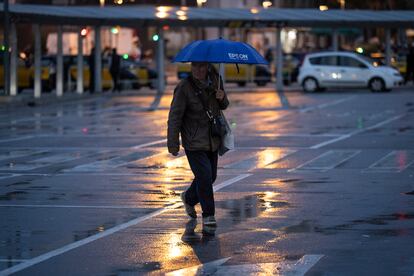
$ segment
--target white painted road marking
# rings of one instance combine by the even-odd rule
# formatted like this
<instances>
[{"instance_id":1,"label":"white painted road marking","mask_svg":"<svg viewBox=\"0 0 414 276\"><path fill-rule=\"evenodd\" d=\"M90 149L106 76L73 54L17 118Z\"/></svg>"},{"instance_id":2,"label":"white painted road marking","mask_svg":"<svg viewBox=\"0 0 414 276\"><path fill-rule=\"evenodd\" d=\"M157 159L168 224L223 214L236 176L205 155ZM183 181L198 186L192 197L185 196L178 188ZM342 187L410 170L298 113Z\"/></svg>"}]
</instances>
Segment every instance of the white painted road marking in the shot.
<instances>
[{"instance_id":1,"label":"white painted road marking","mask_svg":"<svg viewBox=\"0 0 414 276\"><path fill-rule=\"evenodd\" d=\"M278 275L301 276L306 274L324 255L304 255L298 262L286 261L275 263L262 263L252 264L230 265L222 265L231 258L224 258L211 262L167 273L166 276L173 276L184 275L188 276L199 275L212 275L216 276L239 275Z\"/></svg>"},{"instance_id":2,"label":"white painted road marking","mask_svg":"<svg viewBox=\"0 0 414 276\"><path fill-rule=\"evenodd\" d=\"M163 139L155 141L142 144L131 147L133 149L139 149L145 147L154 145L163 143L167 142L167 139Z\"/></svg>"},{"instance_id":3,"label":"white painted road marking","mask_svg":"<svg viewBox=\"0 0 414 276\"><path fill-rule=\"evenodd\" d=\"M299 113L306 113L306 112L331 106L339 104L353 99L357 97L355 96L352 96L344 98L338 100L314 106L311 106L299 109ZM240 125L243 126L248 126L254 124L260 123L269 122L282 119L293 114L288 112L288 113L281 115L274 116L267 118L258 118L257 120L253 120L249 122ZM294 108L293 111L295 111Z\"/></svg>"},{"instance_id":4,"label":"white painted road marking","mask_svg":"<svg viewBox=\"0 0 414 276\"><path fill-rule=\"evenodd\" d=\"M317 106L312 106L300 109L299 112L301 113L305 113L313 110L320 109L331 106L339 104L344 102L349 101L357 97L355 96L351 96L349 97L343 98L335 101L322 104L316 105Z\"/></svg>"},{"instance_id":5,"label":"white painted road marking","mask_svg":"<svg viewBox=\"0 0 414 276\"><path fill-rule=\"evenodd\" d=\"M87 244L125 229L159 215L173 209L180 208L183 204L180 202L163 208L143 216L134 219L125 223L121 224L99 233L86 238L64 246L62 247L43 254L28 260L15 266L11 267L0 272L0 276L3 276L12 274L47 260L54 257L62 254ZM225 181L224 182L214 186L214 191L217 191L250 176L252 174L242 174L238 176Z\"/></svg>"},{"instance_id":6,"label":"white painted road marking","mask_svg":"<svg viewBox=\"0 0 414 276\"><path fill-rule=\"evenodd\" d=\"M27 261L27 259L0 259L0 262L22 262Z\"/></svg>"},{"instance_id":7,"label":"white painted road marking","mask_svg":"<svg viewBox=\"0 0 414 276\"><path fill-rule=\"evenodd\" d=\"M364 172L370 171L377 172L400 172L404 170L410 166L414 163L414 151L392 151L371 165Z\"/></svg>"},{"instance_id":8,"label":"white painted road marking","mask_svg":"<svg viewBox=\"0 0 414 276\"><path fill-rule=\"evenodd\" d=\"M318 149L322 147L342 140L347 139L357 134L370 130L374 129L399 119L406 115L405 114L401 114L396 116L395 116L386 120L376 124L370 127L366 128L359 129L351 132L352 133L342 135L342 136L333 139L314 145L309 148L312 149Z\"/></svg>"},{"instance_id":9,"label":"white painted road marking","mask_svg":"<svg viewBox=\"0 0 414 276\"><path fill-rule=\"evenodd\" d=\"M300 165L295 168L288 170L288 172L299 170L309 170L326 171L334 168L347 161L361 152L360 150L330 150Z\"/></svg>"}]
</instances>

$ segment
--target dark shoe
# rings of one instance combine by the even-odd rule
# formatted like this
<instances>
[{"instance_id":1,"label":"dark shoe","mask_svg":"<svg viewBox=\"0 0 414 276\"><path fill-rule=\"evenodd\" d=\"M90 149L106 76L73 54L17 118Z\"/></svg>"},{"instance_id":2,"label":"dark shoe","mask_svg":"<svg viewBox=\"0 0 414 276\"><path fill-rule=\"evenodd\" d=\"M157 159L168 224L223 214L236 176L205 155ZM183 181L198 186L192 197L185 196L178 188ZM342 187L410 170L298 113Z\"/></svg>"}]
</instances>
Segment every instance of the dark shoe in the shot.
<instances>
[{"instance_id":1,"label":"dark shoe","mask_svg":"<svg viewBox=\"0 0 414 276\"><path fill-rule=\"evenodd\" d=\"M217 225L216 220L214 216L209 216L207 217L203 217L203 226L215 226Z\"/></svg>"},{"instance_id":2,"label":"dark shoe","mask_svg":"<svg viewBox=\"0 0 414 276\"><path fill-rule=\"evenodd\" d=\"M196 213L195 208L194 206L190 206L190 205L186 203L185 198L185 192L182 192L180 196L185 208L185 210L188 216L190 216L192 218L197 218L197 214Z\"/></svg>"}]
</instances>

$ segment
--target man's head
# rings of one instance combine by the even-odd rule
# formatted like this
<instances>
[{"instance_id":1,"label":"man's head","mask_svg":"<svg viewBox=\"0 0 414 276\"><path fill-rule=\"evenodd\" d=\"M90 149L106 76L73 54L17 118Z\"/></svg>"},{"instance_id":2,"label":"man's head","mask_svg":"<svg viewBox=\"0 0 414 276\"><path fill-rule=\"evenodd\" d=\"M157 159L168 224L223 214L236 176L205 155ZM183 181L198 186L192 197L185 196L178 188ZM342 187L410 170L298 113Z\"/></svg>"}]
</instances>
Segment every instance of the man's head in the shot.
<instances>
[{"instance_id":1,"label":"man's head","mask_svg":"<svg viewBox=\"0 0 414 276\"><path fill-rule=\"evenodd\" d=\"M191 67L191 72L194 78L195 78L199 80L206 80L207 78L208 69L209 65L207 62L192 62Z\"/></svg>"}]
</instances>

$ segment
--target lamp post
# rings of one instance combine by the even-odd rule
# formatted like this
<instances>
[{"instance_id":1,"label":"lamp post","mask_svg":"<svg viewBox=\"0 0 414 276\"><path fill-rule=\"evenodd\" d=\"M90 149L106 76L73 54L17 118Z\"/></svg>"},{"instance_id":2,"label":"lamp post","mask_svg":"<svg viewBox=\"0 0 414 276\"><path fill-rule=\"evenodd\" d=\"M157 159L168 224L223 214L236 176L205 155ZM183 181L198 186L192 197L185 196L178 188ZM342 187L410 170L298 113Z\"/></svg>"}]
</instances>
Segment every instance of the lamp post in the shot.
<instances>
[{"instance_id":1,"label":"lamp post","mask_svg":"<svg viewBox=\"0 0 414 276\"><path fill-rule=\"evenodd\" d=\"M4 27L3 31L4 39L3 45L4 53L4 91L5 95L9 95L10 93L10 55L9 34L9 0L3 0L4 20Z\"/></svg>"}]
</instances>

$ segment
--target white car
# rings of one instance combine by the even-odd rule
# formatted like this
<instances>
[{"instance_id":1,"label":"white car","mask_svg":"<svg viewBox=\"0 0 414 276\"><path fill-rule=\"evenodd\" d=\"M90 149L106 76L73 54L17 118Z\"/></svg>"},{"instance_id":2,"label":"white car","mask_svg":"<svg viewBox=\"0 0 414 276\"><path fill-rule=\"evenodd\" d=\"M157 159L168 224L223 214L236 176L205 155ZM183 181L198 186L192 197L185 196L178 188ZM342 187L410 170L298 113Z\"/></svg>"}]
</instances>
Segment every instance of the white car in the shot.
<instances>
[{"instance_id":1,"label":"white car","mask_svg":"<svg viewBox=\"0 0 414 276\"><path fill-rule=\"evenodd\" d=\"M388 91L399 85L403 82L403 78L397 70L388 66L383 66L367 57L351 52L321 52L307 55L304 60L299 72L298 81L302 86L305 92L311 92L320 91L332 87L369 87L373 92Z\"/></svg>"}]
</instances>

